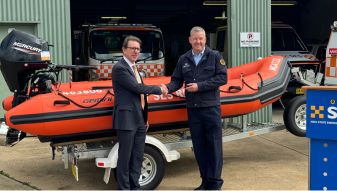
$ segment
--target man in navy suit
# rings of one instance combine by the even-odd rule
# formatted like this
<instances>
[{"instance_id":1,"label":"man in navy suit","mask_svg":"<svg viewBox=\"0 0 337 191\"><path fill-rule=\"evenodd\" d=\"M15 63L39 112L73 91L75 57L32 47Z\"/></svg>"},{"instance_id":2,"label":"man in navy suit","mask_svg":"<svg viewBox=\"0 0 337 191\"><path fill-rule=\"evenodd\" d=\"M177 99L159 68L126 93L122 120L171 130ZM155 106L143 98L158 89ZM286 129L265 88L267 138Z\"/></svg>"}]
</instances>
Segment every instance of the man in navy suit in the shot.
<instances>
[{"instance_id":1,"label":"man in navy suit","mask_svg":"<svg viewBox=\"0 0 337 191\"><path fill-rule=\"evenodd\" d=\"M143 85L142 81L136 68L135 63L139 56L141 48L141 40L134 36L129 36L125 38L122 49L123 51L123 58L112 68L112 79L115 96L115 102L113 116L113 127L116 131L119 144L118 157L116 175L117 175L118 189L123 190L136 190L140 189L139 180L143 158L145 144L145 140L147 128L147 107L146 94L162 94L162 89L158 86L153 86Z\"/></svg>"},{"instance_id":2,"label":"man in navy suit","mask_svg":"<svg viewBox=\"0 0 337 191\"><path fill-rule=\"evenodd\" d=\"M188 120L195 156L199 166L200 175L202 180L201 185L195 190L220 190L223 183L221 176L223 162L222 141L221 116L220 103L220 95L219 86L223 85L227 83L227 69L224 60L218 52L212 50L206 46L206 34L203 28L196 26L191 29L189 39L192 49L188 51L179 58L177 65L171 78L171 82L167 84L168 92L176 91L185 83L185 91L188 115Z\"/></svg>"}]
</instances>

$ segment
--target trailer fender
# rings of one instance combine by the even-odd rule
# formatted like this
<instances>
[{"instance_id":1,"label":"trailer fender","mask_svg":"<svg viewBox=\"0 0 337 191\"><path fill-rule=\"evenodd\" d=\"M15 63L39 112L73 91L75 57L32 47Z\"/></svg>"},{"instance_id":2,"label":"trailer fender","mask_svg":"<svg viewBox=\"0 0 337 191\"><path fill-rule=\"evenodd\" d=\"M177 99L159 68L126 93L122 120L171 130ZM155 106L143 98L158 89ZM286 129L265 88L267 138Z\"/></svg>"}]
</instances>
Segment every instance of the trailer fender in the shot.
<instances>
[{"instance_id":1,"label":"trailer fender","mask_svg":"<svg viewBox=\"0 0 337 191\"><path fill-rule=\"evenodd\" d=\"M112 168L116 168L117 166L118 153L119 143L116 143L111 150L107 158L96 158L96 166L101 168L105 168L104 178L104 182L107 184L109 182L111 171ZM152 146L158 150L159 151L160 151L163 157L168 162L170 162L176 160L180 158L180 154L178 151L174 150L169 151L165 145L159 140L151 136L146 136L146 138L145 143Z\"/></svg>"},{"instance_id":2,"label":"trailer fender","mask_svg":"<svg viewBox=\"0 0 337 191\"><path fill-rule=\"evenodd\" d=\"M116 168L117 164L118 154L119 143L116 143L111 150L107 158L96 158L96 166L102 168Z\"/></svg>"},{"instance_id":3,"label":"trailer fender","mask_svg":"<svg viewBox=\"0 0 337 191\"><path fill-rule=\"evenodd\" d=\"M168 150L166 146L159 140L152 136L147 135L146 138L145 143L149 145L151 145L159 150L164 157L167 162L172 162L170 161L178 160L180 157L180 153L178 151L174 150Z\"/></svg>"},{"instance_id":4,"label":"trailer fender","mask_svg":"<svg viewBox=\"0 0 337 191\"><path fill-rule=\"evenodd\" d=\"M119 143L116 143L111 150L107 158L96 158L96 166L101 168L105 168L104 178L103 178L105 183L108 184L110 177L111 170L112 168L116 168L117 166L118 153Z\"/></svg>"}]
</instances>

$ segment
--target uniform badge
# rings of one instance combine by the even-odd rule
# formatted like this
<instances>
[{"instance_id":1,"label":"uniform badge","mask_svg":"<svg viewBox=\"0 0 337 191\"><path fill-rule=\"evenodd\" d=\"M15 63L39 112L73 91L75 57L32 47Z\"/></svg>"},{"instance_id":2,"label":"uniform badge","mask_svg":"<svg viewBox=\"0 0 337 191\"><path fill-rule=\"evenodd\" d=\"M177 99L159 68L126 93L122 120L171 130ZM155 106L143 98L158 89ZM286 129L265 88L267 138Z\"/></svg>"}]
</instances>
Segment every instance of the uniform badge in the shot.
<instances>
[{"instance_id":1,"label":"uniform badge","mask_svg":"<svg viewBox=\"0 0 337 191\"><path fill-rule=\"evenodd\" d=\"M183 68L186 68L190 66L188 63L184 63Z\"/></svg>"},{"instance_id":2,"label":"uniform badge","mask_svg":"<svg viewBox=\"0 0 337 191\"><path fill-rule=\"evenodd\" d=\"M222 65L226 65L226 63L224 59L222 59L224 58L220 59L220 64Z\"/></svg>"}]
</instances>

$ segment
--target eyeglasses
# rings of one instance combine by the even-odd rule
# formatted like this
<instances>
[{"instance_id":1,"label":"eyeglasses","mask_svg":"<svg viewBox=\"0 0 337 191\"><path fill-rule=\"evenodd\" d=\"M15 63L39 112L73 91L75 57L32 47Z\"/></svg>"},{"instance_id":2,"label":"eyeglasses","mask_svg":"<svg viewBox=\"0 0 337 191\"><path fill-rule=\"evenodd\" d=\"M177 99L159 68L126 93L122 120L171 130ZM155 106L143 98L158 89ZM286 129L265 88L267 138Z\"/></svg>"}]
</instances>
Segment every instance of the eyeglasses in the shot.
<instances>
[{"instance_id":1,"label":"eyeglasses","mask_svg":"<svg viewBox=\"0 0 337 191\"><path fill-rule=\"evenodd\" d=\"M135 47L125 47L131 49L132 51L136 51L140 52L141 50L141 48Z\"/></svg>"}]
</instances>

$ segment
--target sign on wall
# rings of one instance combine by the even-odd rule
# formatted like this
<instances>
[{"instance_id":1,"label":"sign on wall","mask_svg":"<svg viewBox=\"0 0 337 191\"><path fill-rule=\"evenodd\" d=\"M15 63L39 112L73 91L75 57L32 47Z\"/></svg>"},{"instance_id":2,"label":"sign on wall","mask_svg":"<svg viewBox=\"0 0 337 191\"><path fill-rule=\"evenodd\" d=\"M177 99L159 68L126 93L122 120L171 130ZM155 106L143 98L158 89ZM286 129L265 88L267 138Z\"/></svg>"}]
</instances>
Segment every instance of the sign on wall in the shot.
<instances>
[{"instance_id":1,"label":"sign on wall","mask_svg":"<svg viewBox=\"0 0 337 191\"><path fill-rule=\"evenodd\" d=\"M240 47L260 47L261 45L260 32L240 32Z\"/></svg>"}]
</instances>

